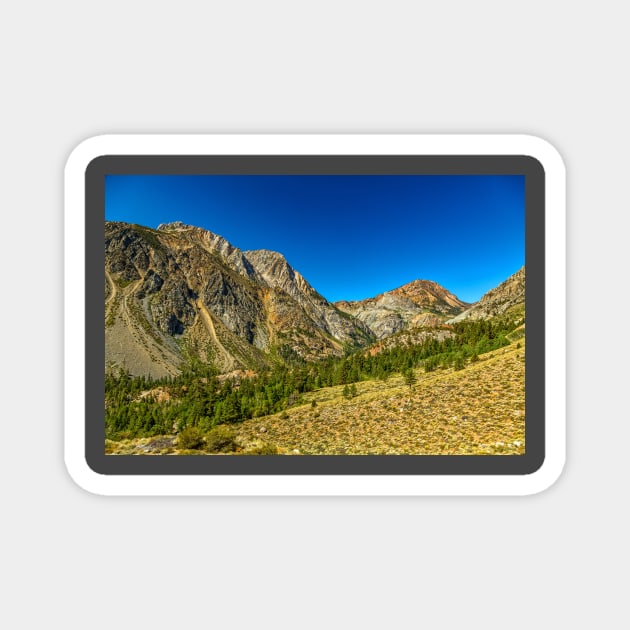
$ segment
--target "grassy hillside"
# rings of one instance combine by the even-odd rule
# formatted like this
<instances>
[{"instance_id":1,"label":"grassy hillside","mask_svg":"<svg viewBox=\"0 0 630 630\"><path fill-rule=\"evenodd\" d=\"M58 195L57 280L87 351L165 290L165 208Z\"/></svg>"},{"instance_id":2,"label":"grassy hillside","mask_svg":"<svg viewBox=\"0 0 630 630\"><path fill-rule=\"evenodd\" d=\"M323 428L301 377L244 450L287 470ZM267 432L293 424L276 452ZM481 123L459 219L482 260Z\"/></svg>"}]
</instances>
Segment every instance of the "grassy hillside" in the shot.
<instances>
[{"instance_id":1,"label":"grassy hillside","mask_svg":"<svg viewBox=\"0 0 630 630\"><path fill-rule=\"evenodd\" d=\"M305 395L307 404L276 415L246 421L238 426L238 436L244 445L255 444L261 439L289 452L296 450L304 454L521 454L525 452L524 350L513 345L481 356L479 360L458 371L448 370L426 374L416 371L417 382L409 388L399 376L391 377L387 382L371 381L356 383L357 395L349 400L343 396L341 386L327 388Z\"/></svg>"},{"instance_id":2,"label":"grassy hillside","mask_svg":"<svg viewBox=\"0 0 630 630\"><path fill-rule=\"evenodd\" d=\"M211 453L262 454L523 454L525 450L525 390L524 341L514 341L510 345L479 356L477 361L467 361L463 369L448 368L425 373L420 369L414 369L415 383L410 387L401 375L393 375L386 379L357 382L355 395L343 386L327 387L303 394L302 403L276 414L254 418L231 426L220 425L204 435L191 430L190 440L178 440L174 435L106 442L106 452L121 454Z\"/></svg>"}]
</instances>

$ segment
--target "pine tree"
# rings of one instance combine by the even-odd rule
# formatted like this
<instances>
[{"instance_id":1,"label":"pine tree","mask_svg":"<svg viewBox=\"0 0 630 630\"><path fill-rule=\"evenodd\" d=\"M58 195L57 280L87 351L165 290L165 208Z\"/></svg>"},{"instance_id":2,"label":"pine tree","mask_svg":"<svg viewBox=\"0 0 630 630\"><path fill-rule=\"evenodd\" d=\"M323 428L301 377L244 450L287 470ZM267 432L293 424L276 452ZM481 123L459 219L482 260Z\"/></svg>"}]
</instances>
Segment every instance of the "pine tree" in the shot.
<instances>
[{"instance_id":1,"label":"pine tree","mask_svg":"<svg viewBox=\"0 0 630 630\"><path fill-rule=\"evenodd\" d=\"M410 390L417 381L417 379L414 372L410 367L403 372L403 376L405 383L409 386Z\"/></svg>"}]
</instances>

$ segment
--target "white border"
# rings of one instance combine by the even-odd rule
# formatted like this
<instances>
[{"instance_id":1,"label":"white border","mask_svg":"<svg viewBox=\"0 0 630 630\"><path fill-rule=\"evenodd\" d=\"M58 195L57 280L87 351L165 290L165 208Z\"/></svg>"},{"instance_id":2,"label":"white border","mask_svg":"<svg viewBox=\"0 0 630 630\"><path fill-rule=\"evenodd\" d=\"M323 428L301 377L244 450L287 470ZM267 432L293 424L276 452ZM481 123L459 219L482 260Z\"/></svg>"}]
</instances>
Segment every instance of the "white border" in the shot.
<instances>
[{"instance_id":1,"label":"white border","mask_svg":"<svg viewBox=\"0 0 630 630\"><path fill-rule=\"evenodd\" d=\"M65 340L65 463L72 479L86 491L104 495L478 495L525 495L537 493L551 486L561 474L565 460L565 393L566 389L565 346L565 221L565 168L559 153L547 141L528 135L106 135L89 138L77 146L68 158L65 170ZM87 465L85 457L85 349L84 292L85 270L85 169L93 158L114 154L153 155L274 154L315 155L319 154L422 155L525 155L534 157L543 165L546 175L545 199L546 203L546 412L545 434L546 456L541 469L529 475L383 475L331 476L277 475L262 476L150 475L105 475L96 473Z\"/></svg>"}]
</instances>

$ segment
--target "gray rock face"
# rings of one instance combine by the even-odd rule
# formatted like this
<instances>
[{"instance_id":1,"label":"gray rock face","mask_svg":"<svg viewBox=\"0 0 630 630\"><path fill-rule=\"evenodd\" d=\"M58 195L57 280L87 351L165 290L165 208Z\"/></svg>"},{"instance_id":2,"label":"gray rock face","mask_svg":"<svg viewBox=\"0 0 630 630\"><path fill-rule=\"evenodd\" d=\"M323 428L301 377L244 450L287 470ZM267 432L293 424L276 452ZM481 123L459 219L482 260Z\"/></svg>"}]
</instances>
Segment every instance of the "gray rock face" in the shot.
<instances>
[{"instance_id":1,"label":"gray rock face","mask_svg":"<svg viewBox=\"0 0 630 630\"><path fill-rule=\"evenodd\" d=\"M139 298L156 293L161 289L164 283L163 279L153 269L149 269L144 278L141 286L137 293Z\"/></svg>"},{"instance_id":2,"label":"gray rock face","mask_svg":"<svg viewBox=\"0 0 630 630\"><path fill-rule=\"evenodd\" d=\"M219 265L208 271L207 279L200 293L200 298L210 312L219 318L227 329L244 339L249 343L253 343L256 328L262 325L265 320L260 318L264 308L263 303L257 290L244 283L236 281L232 274L226 273Z\"/></svg>"},{"instance_id":3,"label":"gray rock face","mask_svg":"<svg viewBox=\"0 0 630 630\"><path fill-rule=\"evenodd\" d=\"M153 321L161 331L170 335L182 335L187 327L191 325L194 321L196 313L191 303L192 292L188 286L176 280L169 280L158 289L159 299L153 299L150 303L150 310Z\"/></svg>"},{"instance_id":4,"label":"gray rock face","mask_svg":"<svg viewBox=\"0 0 630 630\"><path fill-rule=\"evenodd\" d=\"M486 319L502 314L513 306L525 303L525 267L523 267L498 286L485 294L479 301L457 316L448 321L449 324L468 319Z\"/></svg>"}]
</instances>

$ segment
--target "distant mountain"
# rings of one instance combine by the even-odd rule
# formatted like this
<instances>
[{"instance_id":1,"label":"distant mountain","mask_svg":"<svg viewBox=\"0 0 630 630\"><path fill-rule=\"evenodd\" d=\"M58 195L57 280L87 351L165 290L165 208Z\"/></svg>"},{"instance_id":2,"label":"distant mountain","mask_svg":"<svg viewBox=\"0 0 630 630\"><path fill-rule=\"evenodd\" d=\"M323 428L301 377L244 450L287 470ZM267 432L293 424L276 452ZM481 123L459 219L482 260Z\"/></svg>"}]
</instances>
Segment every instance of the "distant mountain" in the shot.
<instances>
[{"instance_id":1,"label":"distant mountain","mask_svg":"<svg viewBox=\"0 0 630 630\"><path fill-rule=\"evenodd\" d=\"M243 252L212 232L178 222L160 225L157 230L127 223L105 222L106 364L111 367L123 367L135 375L166 376L176 374L191 358L212 363L222 372L240 369L257 369L277 362L314 359L332 355L342 355L346 350L370 343L375 338L367 326L341 312L317 293L305 279L289 265L281 254L264 250Z\"/></svg>"},{"instance_id":2,"label":"distant mountain","mask_svg":"<svg viewBox=\"0 0 630 630\"><path fill-rule=\"evenodd\" d=\"M458 298L436 282L425 280L416 280L398 288L370 298L359 301L342 301L334 303L337 308L355 317L366 325L379 340L407 328L423 326L432 327L437 326L471 306Z\"/></svg>"},{"instance_id":3,"label":"distant mountain","mask_svg":"<svg viewBox=\"0 0 630 630\"><path fill-rule=\"evenodd\" d=\"M525 305L525 267L523 267L495 288L487 292L481 299L466 310L450 320L446 323L453 323L469 319L475 320L480 319L488 319L502 314L512 307L518 305Z\"/></svg>"}]
</instances>

